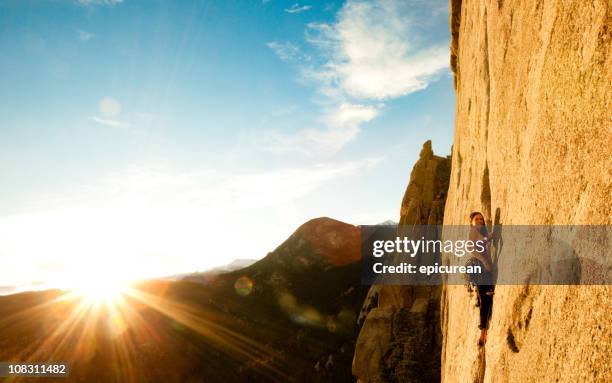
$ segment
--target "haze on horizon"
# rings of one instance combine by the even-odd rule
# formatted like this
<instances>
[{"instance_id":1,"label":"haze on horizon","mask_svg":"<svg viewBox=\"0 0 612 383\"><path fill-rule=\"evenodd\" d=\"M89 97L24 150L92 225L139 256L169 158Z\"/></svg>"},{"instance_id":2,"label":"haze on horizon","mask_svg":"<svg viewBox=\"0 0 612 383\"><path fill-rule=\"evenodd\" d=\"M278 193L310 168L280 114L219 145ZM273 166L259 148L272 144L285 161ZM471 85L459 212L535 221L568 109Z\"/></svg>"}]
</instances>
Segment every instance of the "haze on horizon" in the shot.
<instances>
[{"instance_id":1,"label":"haze on horizon","mask_svg":"<svg viewBox=\"0 0 612 383\"><path fill-rule=\"evenodd\" d=\"M424 141L431 138L437 155L449 155L452 142L454 95L449 66L448 1L411 0L302 2L273 0L180 2L120 0L66 0L53 2L13 1L0 3L0 50L10 53L0 56L0 112L3 117L0 127L0 286L27 285L35 281L57 286L69 285L83 278L141 278L208 269L241 258L261 258L274 249L303 222L322 215L358 225L396 219L407 179Z\"/></svg>"}]
</instances>

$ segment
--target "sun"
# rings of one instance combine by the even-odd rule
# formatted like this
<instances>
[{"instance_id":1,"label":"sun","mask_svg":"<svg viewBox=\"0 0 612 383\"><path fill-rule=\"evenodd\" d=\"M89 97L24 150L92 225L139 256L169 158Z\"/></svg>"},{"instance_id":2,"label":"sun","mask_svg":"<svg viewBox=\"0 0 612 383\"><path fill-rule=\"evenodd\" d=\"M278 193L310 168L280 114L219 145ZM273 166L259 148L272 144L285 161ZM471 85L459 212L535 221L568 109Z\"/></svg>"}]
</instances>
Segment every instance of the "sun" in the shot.
<instances>
[{"instance_id":1,"label":"sun","mask_svg":"<svg viewBox=\"0 0 612 383\"><path fill-rule=\"evenodd\" d=\"M71 289L75 295L81 297L91 303L97 303L116 304L121 301L123 297L127 292L129 288L129 283L123 280L119 280L111 278L101 278L92 277L79 280L78 283L74 283Z\"/></svg>"},{"instance_id":2,"label":"sun","mask_svg":"<svg viewBox=\"0 0 612 383\"><path fill-rule=\"evenodd\" d=\"M94 301L115 302L119 300L123 294L126 287L120 284L104 282L98 283L92 283L78 288L77 291L85 297Z\"/></svg>"}]
</instances>

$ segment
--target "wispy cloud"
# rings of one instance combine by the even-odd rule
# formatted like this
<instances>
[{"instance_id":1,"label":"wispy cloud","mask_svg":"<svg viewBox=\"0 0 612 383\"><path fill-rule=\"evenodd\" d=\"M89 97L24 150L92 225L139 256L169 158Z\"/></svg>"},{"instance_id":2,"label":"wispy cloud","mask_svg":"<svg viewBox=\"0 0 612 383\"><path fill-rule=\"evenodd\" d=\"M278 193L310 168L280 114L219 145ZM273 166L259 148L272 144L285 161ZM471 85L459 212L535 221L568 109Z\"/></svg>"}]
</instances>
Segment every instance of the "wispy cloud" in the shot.
<instances>
[{"instance_id":1,"label":"wispy cloud","mask_svg":"<svg viewBox=\"0 0 612 383\"><path fill-rule=\"evenodd\" d=\"M79 40L84 42L87 41L88 41L94 37L94 34L91 33L83 30L77 30L77 36Z\"/></svg>"},{"instance_id":2,"label":"wispy cloud","mask_svg":"<svg viewBox=\"0 0 612 383\"><path fill-rule=\"evenodd\" d=\"M319 53L308 62L300 62L301 80L315 85L319 99L322 128L315 129L309 128L290 136L275 134L269 135L269 145L263 146L270 150L281 151L290 148L311 154L335 153L358 136L363 125L378 116L384 107L384 101L400 97L426 88L430 82L436 80L449 66L448 41L429 40L430 29L434 21L447 22L439 10L443 2L439 0L426 1L418 0L407 1L391 0L348 0L338 13L335 23L309 23L305 32L305 40ZM284 61L291 61L293 44L287 43L282 46L271 46ZM296 3L293 8L299 8Z\"/></svg>"},{"instance_id":3,"label":"wispy cloud","mask_svg":"<svg viewBox=\"0 0 612 383\"><path fill-rule=\"evenodd\" d=\"M289 8L287 8L286 7L285 12L292 14L304 12L309 10L313 7L309 5L305 5L301 6L299 3L295 3Z\"/></svg>"},{"instance_id":4,"label":"wispy cloud","mask_svg":"<svg viewBox=\"0 0 612 383\"><path fill-rule=\"evenodd\" d=\"M270 42L265 45L273 51L281 60L286 61L301 61L299 60L307 61L311 60L311 56L302 52L300 48L293 44L289 42L282 43L276 42Z\"/></svg>"},{"instance_id":5,"label":"wispy cloud","mask_svg":"<svg viewBox=\"0 0 612 383\"><path fill-rule=\"evenodd\" d=\"M271 115L276 117L289 115L299 109L298 105L294 104L289 104L291 105L282 106L278 108L271 113Z\"/></svg>"},{"instance_id":6,"label":"wispy cloud","mask_svg":"<svg viewBox=\"0 0 612 383\"><path fill-rule=\"evenodd\" d=\"M379 113L380 107L376 106L347 103L331 106L323 112L319 124L325 128L309 129L303 130L293 135L288 135L276 133L271 133L263 137L261 145L265 150L278 153L289 152L300 152L307 155L316 156L327 155L335 153L341 149L358 135L362 124L375 118Z\"/></svg>"},{"instance_id":7,"label":"wispy cloud","mask_svg":"<svg viewBox=\"0 0 612 383\"><path fill-rule=\"evenodd\" d=\"M285 224L296 225L304 221L303 214L291 213L304 197L312 195L332 181L346 180L376 166L378 159L365 159L356 161L322 163L310 166L290 167L260 172L237 172L206 168L188 170L165 166L134 167L106 176L93 178L57 192L33 195L37 208L24 214L0 216L0 230L3 240L0 244L0 260L11 259L8 270L0 270L0 280L11 277L11 271L17 272L29 264L27 279L35 278L43 280L56 279L64 274L75 277L73 270L90 270L99 263L109 265L119 264L133 277L166 274L180 270L196 270L204 265L228 263L237 254L250 254L254 257L262 256L289 234L287 229L279 230L269 216L283 216ZM53 271L45 270L50 258L58 265ZM236 222L240 222L239 241L236 232Z\"/></svg>"},{"instance_id":8,"label":"wispy cloud","mask_svg":"<svg viewBox=\"0 0 612 383\"><path fill-rule=\"evenodd\" d=\"M93 182L80 184L62 194L46 198L50 205L56 207L92 204L99 206L106 204L123 207L206 209L224 214L234 210L260 208L275 206L284 202L297 200L318 189L328 182L341 177L350 177L375 166L382 160L378 158L366 158L361 160L351 161L327 162L301 167L286 167L269 171L248 173L223 171L216 169L203 169L188 171L182 171L165 167L134 167Z\"/></svg>"},{"instance_id":9,"label":"wispy cloud","mask_svg":"<svg viewBox=\"0 0 612 383\"><path fill-rule=\"evenodd\" d=\"M99 124L112 127L119 128L126 128L131 126L132 125L126 122L114 119L106 118L102 118L97 116L93 116L92 115L91 120Z\"/></svg>"}]
</instances>

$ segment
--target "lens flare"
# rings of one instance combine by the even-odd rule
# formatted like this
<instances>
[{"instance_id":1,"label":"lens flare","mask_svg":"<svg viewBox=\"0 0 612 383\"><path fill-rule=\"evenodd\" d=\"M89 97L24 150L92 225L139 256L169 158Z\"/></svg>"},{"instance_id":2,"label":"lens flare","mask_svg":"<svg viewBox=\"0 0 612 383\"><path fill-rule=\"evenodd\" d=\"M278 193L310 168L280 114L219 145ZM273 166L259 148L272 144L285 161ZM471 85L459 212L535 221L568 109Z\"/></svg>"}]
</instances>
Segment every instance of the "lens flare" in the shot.
<instances>
[{"instance_id":1,"label":"lens flare","mask_svg":"<svg viewBox=\"0 0 612 383\"><path fill-rule=\"evenodd\" d=\"M243 276L239 278L235 282L234 286L236 293L241 296L247 296L251 293L254 286L254 282L248 277L247 276Z\"/></svg>"}]
</instances>

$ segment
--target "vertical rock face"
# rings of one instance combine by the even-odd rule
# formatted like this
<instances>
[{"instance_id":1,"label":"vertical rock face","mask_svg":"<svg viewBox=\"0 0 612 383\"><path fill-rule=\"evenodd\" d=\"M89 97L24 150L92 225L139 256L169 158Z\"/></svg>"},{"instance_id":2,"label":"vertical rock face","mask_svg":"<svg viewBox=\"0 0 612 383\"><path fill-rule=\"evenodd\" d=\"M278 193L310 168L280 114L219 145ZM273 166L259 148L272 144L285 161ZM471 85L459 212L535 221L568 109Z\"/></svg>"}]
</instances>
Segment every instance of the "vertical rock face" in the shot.
<instances>
[{"instance_id":1,"label":"vertical rock face","mask_svg":"<svg viewBox=\"0 0 612 383\"><path fill-rule=\"evenodd\" d=\"M423 286L372 286L368 294L360 319L363 323L357 342L353 366L353 373L360 382L436 382L440 380L440 360L441 342L439 306L440 288ZM431 142L427 141L424 145L419 158L413 169L401 206L400 225L442 224L444 208L450 173L450 159L433 155Z\"/></svg>"},{"instance_id":2,"label":"vertical rock face","mask_svg":"<svg viewBox=\"0 0 612 383\"><path fill-rule=\"evenodd\" d=\"M450 158L439 157L434 155L431 146L431 141L426 141L420 153L419 159L414 166L411 175L410 180L402 201L400 212L400 225L430 224L434 225L442 223L447 191L449 183L450 169Z\"/></svg>"},{"instance_id":3,"label":"vertical rock face","mask_svg":"<svg viewBox=\"0 0 612 383\"><path fill-rule=\"evenodd\" d=\"M451 0L451 66L454 70L457 101L451 177L443 224L465 224L470 210L481 210L489 223L497 215L503 224L611 224L612 166L612 86L612 4L609 0L569 1ZM492 318L485 349L486 367L478 354L477 311L463 286L449 286L442 292L443 328L442 380L446 382L479 382L479 370L484 370L484 382L562 381L605 382L612 374L612 325L609 314L612 310L612 288L608 286L498 286L495 293Z\"/></svg>"}]
</instances>

